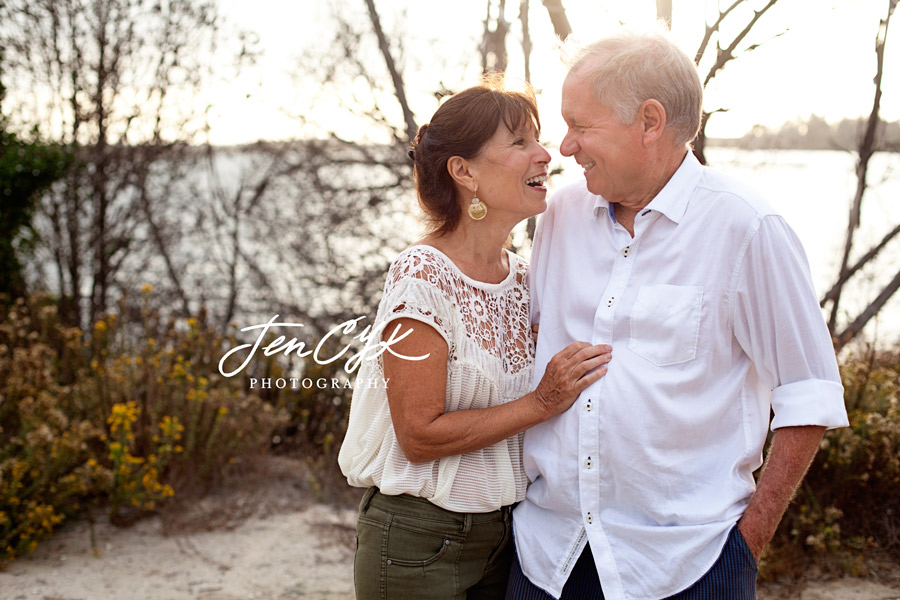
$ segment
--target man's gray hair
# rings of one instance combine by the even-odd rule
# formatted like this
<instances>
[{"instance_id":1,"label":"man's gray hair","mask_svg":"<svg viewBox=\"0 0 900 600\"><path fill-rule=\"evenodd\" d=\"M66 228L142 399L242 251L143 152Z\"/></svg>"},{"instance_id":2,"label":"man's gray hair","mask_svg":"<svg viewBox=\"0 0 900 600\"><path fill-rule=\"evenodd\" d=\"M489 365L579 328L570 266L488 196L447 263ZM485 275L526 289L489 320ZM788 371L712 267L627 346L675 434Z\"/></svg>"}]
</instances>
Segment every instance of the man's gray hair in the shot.
<instances>
[{"instance_id":1,"label":"man's gray hair","mask_svg":"<svg viewBox=\"0 0 900 600\"><path fill-rule=\"evenodd\" d=\"M641 104L648 99L658 100L666 110L667 126L677 133L677 144L686 144L695 138L700 128L703 90L696 65L666 34L657 31L643 32L622 30L577 50L569 61L572 71L586 76L593 81L595 97L601 103L612 108L619 121L624 124L632 123Z\"/></svg>"}]
</instances>

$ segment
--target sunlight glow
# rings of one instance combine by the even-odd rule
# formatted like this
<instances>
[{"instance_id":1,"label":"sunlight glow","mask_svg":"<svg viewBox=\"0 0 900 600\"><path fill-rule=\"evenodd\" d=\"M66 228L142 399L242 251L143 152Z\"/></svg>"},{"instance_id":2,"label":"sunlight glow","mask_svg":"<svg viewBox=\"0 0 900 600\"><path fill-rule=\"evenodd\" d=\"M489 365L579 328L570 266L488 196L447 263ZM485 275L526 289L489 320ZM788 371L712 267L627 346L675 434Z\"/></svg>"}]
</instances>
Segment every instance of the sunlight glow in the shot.
<instances>
[{"instance_id":1,"label":"sunlight glow","mask_svg":"<svg viewBox=\"0 0 900 600\"><path fill-rule=\"evenodd\" d=\"M872 100L872 78L875 70L874 39L884 3L856 0L825 0L814 3L781 2L762 17L742 46L759 43L760 47L739 57L718 74L707 89L706 110L728 109L711 117L708 132L713 137L740 137L757 123L777 128L784 122L817 114L831 121L868 114ZM383 140L380 134L338 108L338 99L313 104L310 99L322 92L316 81L302 76L311 56L330 47L333 23L328 3L224 0L220 7L227 18L258 33L263 54L257 65L238 81L220 84L210 95L215 104L210 114L213 142L222 144L254 141L261 138L287 139L320 130L336 130L345 138ZM483 28L485 0L461 0L452 3L383 1L377 2L384 25L396 48L403 47L405 83L418 121L423 123L437 106L432 93L442 86L455 90L476 83L480 67L477 50ZM555 39L546 10L539 0L530 1L533 84L538 91L547 140L559 141L562 121L558 118L559 90L565 71L556 56ZM621 23L639 27L651 27L656 18L654 0L629 2L568 0L564 4L578 40L589 41ZM690 55L695 53L704 32L704 21L717 17L717 1L674 0L673 35ZM889 38L885 66L883 117L889 120L900 119L900 78L894 76L900 56L900 40ZM507 2L509 77L524 78L518 2ZM345 1L334 8L364 31L371 31L363 3ZM746 21L749 10L763 3L752 1L742 15L736 10L722 28L729 40ZM365 59L388 91L391 85L376 47ZM381 108L398 123L403 122L389 98ZM703 60L700 73L709 69Z\"/></svg>"}]
</instances>

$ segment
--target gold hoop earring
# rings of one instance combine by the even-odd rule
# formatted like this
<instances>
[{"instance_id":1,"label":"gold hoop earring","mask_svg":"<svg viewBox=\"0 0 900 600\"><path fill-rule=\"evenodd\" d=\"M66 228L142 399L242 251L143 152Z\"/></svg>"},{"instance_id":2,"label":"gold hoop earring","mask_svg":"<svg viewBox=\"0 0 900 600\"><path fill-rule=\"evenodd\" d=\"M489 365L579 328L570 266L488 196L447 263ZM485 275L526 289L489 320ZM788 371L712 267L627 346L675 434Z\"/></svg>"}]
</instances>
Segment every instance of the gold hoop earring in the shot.
<instances>
[{"instance_id":1,"label":"gold hoop earring","mask_svg":"<svg viewBox=\"0 0 900 600\"><path fill-rule=\"evenodd\" d=\"M483 203L475 196L472 200L468 208L468 214L471 219L478 221L484 219L487 213L487 206Z\"/></svg>"}]
</instances>

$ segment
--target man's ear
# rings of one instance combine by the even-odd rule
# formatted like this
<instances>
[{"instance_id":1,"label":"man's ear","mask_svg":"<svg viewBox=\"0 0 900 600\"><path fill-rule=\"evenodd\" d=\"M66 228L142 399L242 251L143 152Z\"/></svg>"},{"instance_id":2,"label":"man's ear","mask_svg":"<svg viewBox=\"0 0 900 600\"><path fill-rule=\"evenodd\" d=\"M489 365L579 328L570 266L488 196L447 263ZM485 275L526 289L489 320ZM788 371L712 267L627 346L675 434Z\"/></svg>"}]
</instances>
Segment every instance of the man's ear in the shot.
<instances>
[{"instance_id":1,"label":"man's ear","mask_svg":"<svg viewBox=\"0 0 900 600\"><path fill-rule=\"evenodd\" d=\"M448 172L455 182L459 185L473 193L477 190L477 185L471 163L467 160L458 156L452 156L447 163L447 168Z\"/></svg>"},{"instance_id":2,"label":"man's ear","mask_svg":"<svg viewBox=\"0 0 900 600\"><path fill-rule=\"evenodd\" d=\"M667 121L667 117L665 109L660 102L654 99L648 99L642 103L638 110L637 118L640 119L642 139L645 144L653 143L663 135Z\"/></svg>"}]
</instances>

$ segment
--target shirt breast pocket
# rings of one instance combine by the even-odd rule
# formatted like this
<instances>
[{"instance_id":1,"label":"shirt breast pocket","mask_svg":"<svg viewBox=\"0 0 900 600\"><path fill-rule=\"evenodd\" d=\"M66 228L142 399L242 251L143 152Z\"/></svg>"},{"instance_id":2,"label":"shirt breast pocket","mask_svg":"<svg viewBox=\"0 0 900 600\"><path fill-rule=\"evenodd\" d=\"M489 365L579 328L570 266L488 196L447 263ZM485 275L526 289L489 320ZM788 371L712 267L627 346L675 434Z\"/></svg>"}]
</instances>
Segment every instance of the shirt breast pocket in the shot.
<instances>
[{"instance_id":1,"label":"shirt breast pocket","mask_svg":"<svg viewBox=\"0 0 900 600\"><path fill-rule=\"evenodd\" d=\"M657 366L666 366L686 362L695 358L698 344L702 304L703 288L698 286L648 285L640 287L631 314L631 329L629 343L629 349Z\"/></svg>"}]
</instances>

